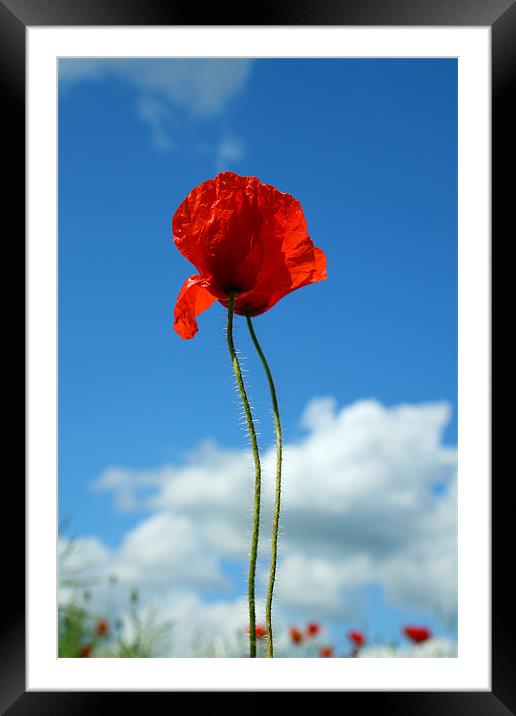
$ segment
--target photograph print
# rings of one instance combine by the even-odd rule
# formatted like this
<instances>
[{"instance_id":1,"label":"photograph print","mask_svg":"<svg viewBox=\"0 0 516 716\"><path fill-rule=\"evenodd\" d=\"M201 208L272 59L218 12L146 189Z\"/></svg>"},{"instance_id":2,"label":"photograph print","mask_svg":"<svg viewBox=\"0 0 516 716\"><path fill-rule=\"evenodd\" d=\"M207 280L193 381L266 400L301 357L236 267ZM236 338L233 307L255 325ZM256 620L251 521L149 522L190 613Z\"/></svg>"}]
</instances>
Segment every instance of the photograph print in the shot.
<instances>
[{"instance_id":1,"label":"photograph print","mask_svg":"<svg viewBox=\"0 0 516 716\"><path fill-rule=\"evenodd\" d=\"M452 58L280 58L276 59L66 58L58 61L58 487L59 521L58 656L62 658L149 657L320 658L457 657L457 60Z\"/></svg>"}]
</instances>

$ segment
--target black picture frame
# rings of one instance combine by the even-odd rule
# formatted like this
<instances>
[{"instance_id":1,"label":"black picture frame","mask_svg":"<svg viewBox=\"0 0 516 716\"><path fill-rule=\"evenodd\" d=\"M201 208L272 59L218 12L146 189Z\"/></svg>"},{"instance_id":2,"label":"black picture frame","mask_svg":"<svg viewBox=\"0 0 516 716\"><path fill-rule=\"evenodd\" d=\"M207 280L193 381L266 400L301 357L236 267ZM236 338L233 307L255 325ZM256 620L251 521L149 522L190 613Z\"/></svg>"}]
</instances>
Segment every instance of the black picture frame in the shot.
<instances>
[{"instance_id":1,"label":"black picture frame","mask_svg":"<svg viewBox=\"0 0 516 716\"><path fill-rule=\"evenodd\" d=\"M514 161L509 149L516 122L516 116L510 100L516 86L516 4L511 0L450 0L446 1L406 0L263 0L257 13L253 14L248 4L236 7L208 4L202 7L174 0L0 0L0 78L3 101L4 140L5 212L16 218L11 224L11 245L23 247L25 204L25 41L27 26L94 25L281 25L491 26L492 36L492 233L500 247L514 232ZM341 694L344 710L369 707L387 714L428 714L500 716L516 712L516 670L514 640L513 596L507 579L514 570L514 558L509 559L513 521L509 516L511 475L505 471L492 481L492 691L406 692L346 692ZM89 714L120 705L119 699L130 696L129 713L157 708L157 699L167 699L172 706L175 692L152 693L152 706L148 701L149 693L117 693L25 691L25 579L24 560L25 488L21 474L14 474L4 485L10 519L2 519L4 587L0 587L3 605L0 633L0 712L15 716L22 714Z\"/></svg>"}]
</instances>

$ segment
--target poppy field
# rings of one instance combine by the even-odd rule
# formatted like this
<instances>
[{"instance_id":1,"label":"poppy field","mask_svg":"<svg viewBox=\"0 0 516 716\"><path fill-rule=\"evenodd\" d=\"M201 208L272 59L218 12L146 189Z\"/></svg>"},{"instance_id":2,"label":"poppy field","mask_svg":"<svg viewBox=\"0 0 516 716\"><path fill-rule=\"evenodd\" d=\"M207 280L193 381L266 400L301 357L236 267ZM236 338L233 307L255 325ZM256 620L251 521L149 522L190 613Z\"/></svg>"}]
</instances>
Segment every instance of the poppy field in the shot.
<instances>
[{"instance_id":1,"label":"poppy field","mask_svg":"<svg viewBox=\"0 0 516 716\"><path fill-rule=\"evenodd\" d=\"M129 593L125 607L108 618L96 612L89 589L79 587L80 579L70 592L66 603L62 603L59 610L59 658L156 658L168 656L174 639L174 622L161 617L158 607L141 610L139 592L135 588ZM426 626L405 625L400 628L399 639L384 644L380 635L371 636L357 629L350 629L336 638L322 623L313 621L302 625L292 625L276 636L277 644L275 656L279 658L433 658L456 656L456 644L434 636ZM247 656L249 626L212 641L204 636L200 639L192 640L187 653L192 657L222 657L243 658ZM255 624L256 658L266 658L268 654L266 642L267 630L264 624ZM107 594L116 587L116 579L110 578L106 589ZM104 613L112 611L108 605Z\"/></svg>"}]
</instances>

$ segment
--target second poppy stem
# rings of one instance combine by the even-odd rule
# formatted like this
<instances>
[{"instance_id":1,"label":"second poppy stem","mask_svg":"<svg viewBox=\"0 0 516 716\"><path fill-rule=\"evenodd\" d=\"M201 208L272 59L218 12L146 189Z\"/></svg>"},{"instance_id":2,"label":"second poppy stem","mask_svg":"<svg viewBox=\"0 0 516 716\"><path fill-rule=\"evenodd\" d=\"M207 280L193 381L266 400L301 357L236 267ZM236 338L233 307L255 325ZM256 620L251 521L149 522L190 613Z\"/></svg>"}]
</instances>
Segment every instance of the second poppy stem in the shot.
<instances>
[{"instance_id":1,"label":"second poppy stem","mask_svg":"<svg viewBox=\"0 0 516 716\"><path fill-rule=\"evenodd\" d=\"M240 366L234 344L233 333L234 300L235 294L231 291L228 312L227 341L238 388L246 416L251 443L255 467L255 482L254 505L253 523L251 549L248 582L249 622L250 658L256 658L256 630L255 587L256 567L258 547L261 491L261 469L256 431L249 402L247 396Z\"/></svg>"},{"instance_id":2,"label":"second poppy stem","mask_svg":"<svg viewBox=\"0 0 516 716\"><path fill-rule=\"evenodd\" d=\"M276 572L281 493L282 459L282 435L279 411L275 386L269 366L258 340L250 316L246 316L250 334L264 368L269 386L274 416L276 439L276 477L275 500L272 529L271 562L266 600L267 657L273 658L272 604L273 594Z\"/></svg>"}]
</instances>

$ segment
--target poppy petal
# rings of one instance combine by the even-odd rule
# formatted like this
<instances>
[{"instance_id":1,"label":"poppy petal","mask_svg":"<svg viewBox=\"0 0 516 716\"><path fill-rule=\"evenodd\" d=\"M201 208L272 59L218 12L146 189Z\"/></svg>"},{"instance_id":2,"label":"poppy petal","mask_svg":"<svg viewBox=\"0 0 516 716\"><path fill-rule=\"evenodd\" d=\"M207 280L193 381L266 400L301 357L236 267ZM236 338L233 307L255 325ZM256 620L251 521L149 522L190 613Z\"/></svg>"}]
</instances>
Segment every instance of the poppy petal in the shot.
<instances>
[{"instance_id":1,"label":"poppy petal","mask_svg":"<svg viewBox=\"0 0 516 716\"><path fill-rule=\"evenodd\" d=\"M327 265L326 256L323 250L317 247L314 247L314 253L315 267L314 276L312 282L316 282L320 280L324 280L327 279Z\"/></svg>"},{"instance_id":2,"label":"poppy petal","mask_svg":"<svg viewBox=\"0 0 516 716\"><path fill-rule=\"evenodd\" d=\"M198 275L191 275L184 283L178 296L174 310L174 328L182 339L190 339L194 337L198 330L196 317L211 306L218 299L210 293L206 287L207 281Z\"/></svg>"},{"instance_id":3,"label":"poppy petal","mask_svg":"<svg viewBox=\"0 0 516 716\"><path fill-rule=\"evenodd\" d=\"M214 277L218 285L227 292L231 289L241 292L252 287L263 260L258 234L260 217L256 209L256 187L260 182L254 177L243 177L230 172L223 172L213 179L204 182L193 189L175 212L172 223L174 242L183 255L194 265L201 274Z\"/></svg>"},{"instance_id":4,"label":"poppy petal","mask_svg":"<svg viewBox=\"0 0 516 716\"><path fill-rule=\"evenodd\" d=\"M259 204L262 214L267 217L262 226L260 234L264 254L267 258L256 280L253 291L235 302L236 313L248 312L252 315L257 315L269 309L284 296L296 289L314 282L326 279L326 258L323 251L315 246L308 234L306 220L300 203L290 195L279 191L271 186L261 184L260 189Z\"/></svg>"},{"instance_id":5,"label":"poppy petal","mask_svg":"<svg viewBox=\"0 0 516 716\"><path fill-rule=\"evenodd\" d=\"M287 294L306 285L327 279L326 266L326 257L323 251L312 244L306 246L306 252L303 260L292 268L287 258L283 267L263 277L260 283L252 290L237 297L235 303L235 312L241 315L248 315L256 316L268 310ZM221 301L225 306L227 302Z\"/></svg>"}]
</instances>

